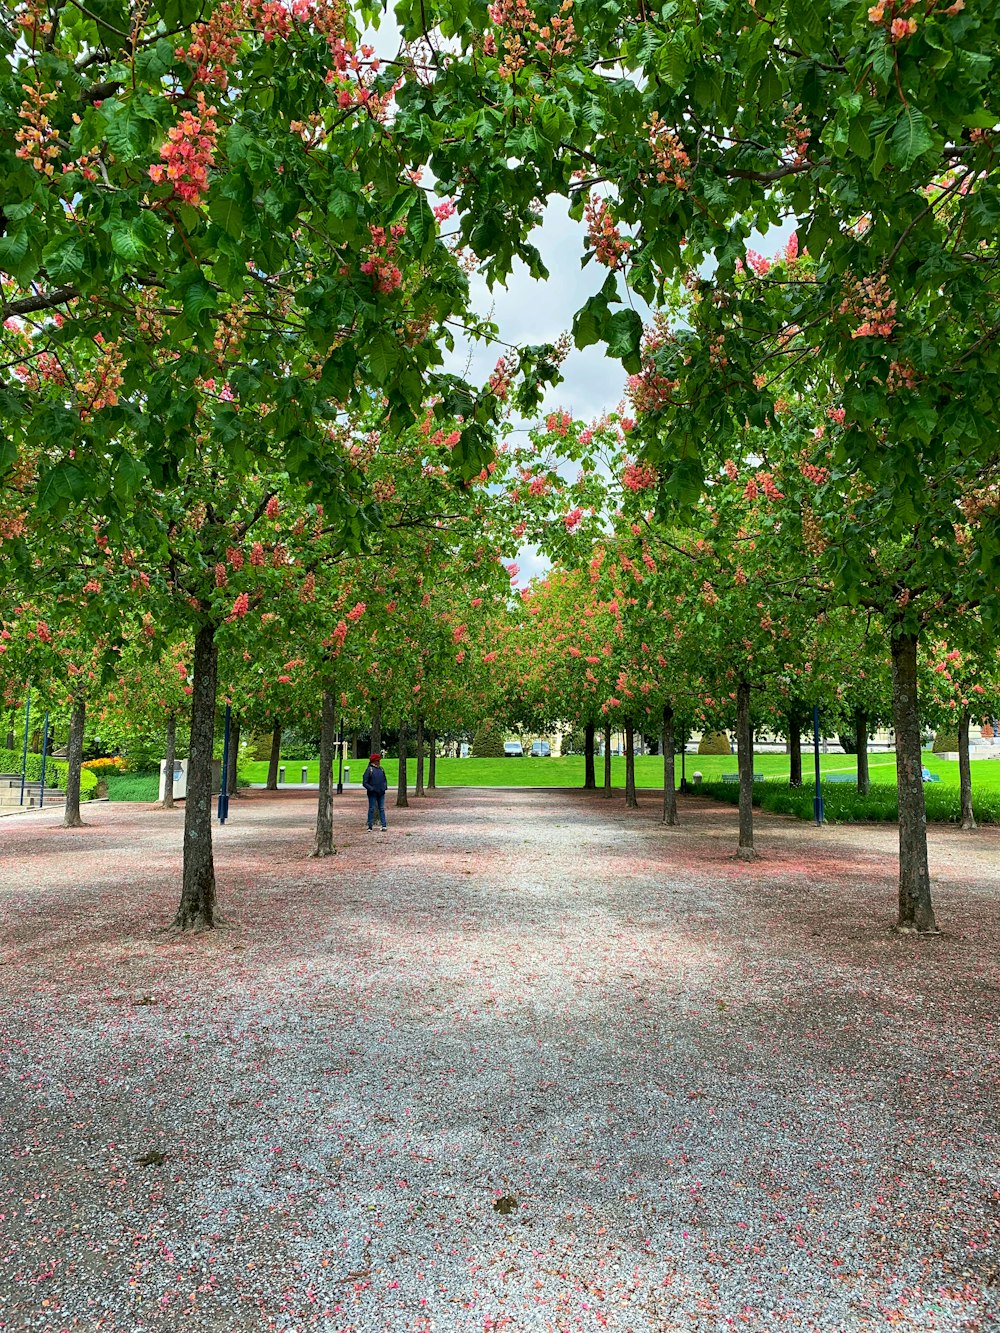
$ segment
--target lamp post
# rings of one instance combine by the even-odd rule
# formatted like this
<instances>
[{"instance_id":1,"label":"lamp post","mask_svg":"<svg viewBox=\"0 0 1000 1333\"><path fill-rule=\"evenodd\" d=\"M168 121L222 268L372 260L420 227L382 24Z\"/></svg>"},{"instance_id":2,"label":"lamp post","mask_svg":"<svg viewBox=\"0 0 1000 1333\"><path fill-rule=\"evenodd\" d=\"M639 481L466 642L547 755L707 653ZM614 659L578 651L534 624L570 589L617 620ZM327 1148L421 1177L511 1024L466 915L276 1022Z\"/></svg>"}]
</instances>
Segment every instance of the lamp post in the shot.
<instances>
[{"instance_id":1,"label":"lamp post","mask_svg":"<svg viewBox=\"0 0 1000 1333\"><path fill-rule=\"evenodd\" d=\"M682 794L687 792L686 767L686 731L682 725L680 732L681 752L681 770L680 791Z\"/></svg>"},{"instance_id":2,"label":"lamp post","mask_svg":"<svg viewBox=\"0 0 1000 1333\"><path fill-rule=\"evenodd\" d=\"M815 775L814 788L814 816L816 825L820 826L825 822L824 813L824 805L821 788L820 761L819 713L818 705L814 704L813 711L814 737L814 771Z\"/></svg>"},{"instance_id":3,"label":"lamp post","mask_svg":"<svg viewBox=\"0 0 1000 1333\"><path fill-rule=\"evenodd\" d=\"M227 697L226 706L221 779L217 813L220 824L225 824L228 817L229 798L228 793L228 764L230 740L231 714L231 702Z\"/></svg>"},{"instance_id":4,"label":"lamp post","mask_svg":"<svg viewBox=\"0 0 1000 1333\"><path fill-rule=\"evenodd\" d=\"M338 778L336 791L339 796L343 791L343 779L344 755L343 751L344 739L344 729L343 718L341 717L339 730L338 745L338 753L339 757L338 770Z\"/></svg>"},{"instance_id":5,"label":"lamp post","mask_svg":"<svg viewBox=\"0 0 1000 1333\"><path fill-rule=\"evenodd\" d=\"M40 793L39 808L44 808L47 751L49 734L49 714L47 709L46 711L44 721L42 758L41 763Z\"/></svg>"}]
</instances>

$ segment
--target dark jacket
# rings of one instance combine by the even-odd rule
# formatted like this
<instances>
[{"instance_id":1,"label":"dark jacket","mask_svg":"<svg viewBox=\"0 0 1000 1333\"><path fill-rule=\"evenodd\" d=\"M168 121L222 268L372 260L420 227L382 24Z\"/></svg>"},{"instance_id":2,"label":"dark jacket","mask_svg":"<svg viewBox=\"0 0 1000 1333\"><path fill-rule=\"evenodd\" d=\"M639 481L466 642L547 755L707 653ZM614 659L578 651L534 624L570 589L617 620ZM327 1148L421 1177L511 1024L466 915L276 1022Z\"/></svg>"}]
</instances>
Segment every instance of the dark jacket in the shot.
<instances>
[{"instance_id":1,"label":"dark jacket","mask_svg":"<svg viewBox=\"0 0 1000 1333\"><path fill-rule=\"evenodd\" d=\"M383 795L387 790L388 783L385 772L380 766L376 766L369 763L362 777L362 784L366 791Z\"/></svg>"}]
</instances>

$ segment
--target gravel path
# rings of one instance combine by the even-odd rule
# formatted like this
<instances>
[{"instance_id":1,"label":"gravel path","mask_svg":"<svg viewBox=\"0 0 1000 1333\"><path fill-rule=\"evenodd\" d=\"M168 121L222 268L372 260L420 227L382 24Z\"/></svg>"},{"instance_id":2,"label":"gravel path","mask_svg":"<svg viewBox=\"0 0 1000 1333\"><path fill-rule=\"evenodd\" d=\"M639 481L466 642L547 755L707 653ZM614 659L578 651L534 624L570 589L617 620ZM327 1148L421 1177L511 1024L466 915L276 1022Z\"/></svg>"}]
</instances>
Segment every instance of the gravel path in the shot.
<instances>
[{"instance_id":1,"label":"gravel path","mask_svg":"<svg viewBox=\"0 0 1000 1333\"><path fill-rule=\"evenodd\" d=\"M307 861L312 804L300 795L242 798L215 843L224 927L197 939L163 932L176 903L182 813L113 805L90 811L93 827L65 832L49 814L2 821L0 881L0 1328L7 1330L157 1330L487 1333L491 1330L747 1330L985 1330L1000 1326L1000 1085L1000 831L932 830L932 870L941 938L920 941L894 934L894 830L823 828L761 815L762 859L749 868L733 860L735 810L684 800L682 829L664 830L648 793L639 812L581 793L447 791L393 810L389 834L366 833L360 797L344 795L335 806L341 850L333 861Z\"/></svg>"}]
</instances>

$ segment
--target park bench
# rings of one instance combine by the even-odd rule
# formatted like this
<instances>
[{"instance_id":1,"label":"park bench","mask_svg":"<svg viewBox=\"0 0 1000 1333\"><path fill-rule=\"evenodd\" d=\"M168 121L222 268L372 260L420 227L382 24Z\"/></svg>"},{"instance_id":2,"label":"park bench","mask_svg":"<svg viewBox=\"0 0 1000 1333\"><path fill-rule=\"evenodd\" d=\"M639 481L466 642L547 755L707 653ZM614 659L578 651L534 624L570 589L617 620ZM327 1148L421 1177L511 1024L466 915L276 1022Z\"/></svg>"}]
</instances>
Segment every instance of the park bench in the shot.
<instances>
[{"instance_id":1,"label":"park bench","mask_svg":"<svg viewBox=\"0 0 1000 1333\"><path fill-rule=\"evenodd\" d=\"M739 774L722 774L721 781L729 783L735 783L739 781ZM752 780L755 782L767 780L767 775L758 773L754 773Z\"/></svg>"},{"instance_id":2,"label":"park bench","mask_svg":"<svg viewBox=\"0 0 1000 1333\"><path fill-rule=\"evenodd\" d=\"M855 783L857 779L855 774L844 773L842 774L835 774L828 776L822 778L822 781L829 783Z\"/></svg>"}]
</instances>

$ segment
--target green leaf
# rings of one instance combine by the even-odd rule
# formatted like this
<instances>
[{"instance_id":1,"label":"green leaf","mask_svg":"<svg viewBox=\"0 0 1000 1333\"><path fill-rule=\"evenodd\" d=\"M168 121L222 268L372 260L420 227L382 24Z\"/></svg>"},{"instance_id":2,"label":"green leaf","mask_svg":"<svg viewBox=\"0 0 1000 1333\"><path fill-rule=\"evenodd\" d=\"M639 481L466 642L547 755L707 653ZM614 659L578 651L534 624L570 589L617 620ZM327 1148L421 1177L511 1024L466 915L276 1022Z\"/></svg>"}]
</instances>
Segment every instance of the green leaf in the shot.
<instances>
[{"instance_id":1,"label":"green leaf","mask_svg":"<svg viewBox=\"0 0 1000 1333\"><path fill-rule=\"evenodd\" d=\"M88 492L87 477L81 469L71 462L63 462L45 472L40 479L37 495L39 509L44 512L53 512L58 516L65 513L71 503L77 503L83 500Z\"/></svg>"},{"instance_id":2,"label":"green leaf","mask_svg":"<svg viewBox=\"0 0 1000 1333\"><path fill-rule=\"evenodd\" d=\"M589 345L601 342L605 336L605 331L610 315L606 300L601 293L590 297L584 305L574 316L572 331L576 348L581 349Z\"/></svg>"},{"instance_id":3,"label":"green leaf","mask_svg":"<svg viewBox=\"0 0 1000 1333\"><path fill-rule=\"evenodd\" d=\"M133 106L128 102L123 103L114 98L103 103L101 110L104 121L104 135L111 150L117 155L124 158L134 157L142 145L147 133L147 128Z\"/></svg>"},{"instance_id":4,"label":"green leaf","mask_svg":"<svg viewBox=\"0 0 1000 1333\"><path fill-rule=\"evenodd\" d=\"M893 131L890 150L890 159L894 165L906 170L924 153L933 147L933 138L929 122L924 114L913 105L904 107Z\"/></svg>"},{"instance_id":5,"label":"green leaf","mask_svg":"<svg viewBox=\"0 0 1000 1333\"><path fill-rule=\"evenodd\" d=\"M186 317L191 324L197 326L201 321L204 313L215 308L216 304L216 298L209 285L201 274L197 272L193 279L183 288L182 303Z\"/></svg>"},{"instance_id":6,"label":"green leaf","mask_svg":"<svg viewBox=\"0 0 1000 1333\"><path fill-rule=\"evenodd\" d=\"M624 309L613 314L607 324L607 355L620 359L628 373L638 373L641 368L641 364L639 352L642 334L642 321L637 312L631 309Z\"/></svg>"},{"instance_id":7,"label":"green leaf","mask_svg":"<svg viewBox=\"0 0 1000 1333\"><path fill-rule=\"evenodd\" d=\"M80 236L59 237L47 246L43 254L46 270L51 281L57 285L74 282L86 268L86 258L84 244Z\"/></svg>"},{"instance_id":8,"label":"green leaf","mask_svg":"<svg viewBox=\"0 0 1000 1333\"><path fill-rule=\"evenodd\" d=\"M121 258L130 263L139 259L145 251L145 245L137 230L135 223L130 220L114 225L111 234L111 242L112 250Z\"/></svg>"},{"instance_id":9,"label":"green leaf","mask_svg":"<svg viewBox=\"0 0 1000 1333\"><path fill-rule=\"evenodd\" d=\"M114 493L121 499L127 499L136 494L141 488L146 480L147 474L145 467L136 459L129 454L123 454L118 461L115 471L113 486Z\"/></svg>"},{"instance_id":10,"label":"green leaf","mask_svg":"<svg viewBox=\"0 0 1000 1333\"><path fill-rule=\"evenodd\" d=\"M367 362L376 384L387 384L399 360L400 351L398 341L388 332L381 331L372 339L367 356Z\"/></svg>"},{"instance_id":11,"label":"green leaf","mask_svg":"<svg viewBox=\"0 0 1000 1333\"><path fill-rule=\"evenodd\" d=\"M224 194L214 194L209 203L209 215L224 231L235 239L242 236L245 225L243 211L238 201Z\"/></svg>"}]
</instances>

